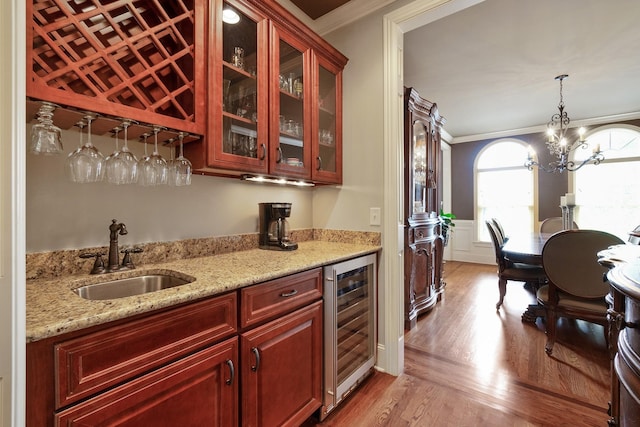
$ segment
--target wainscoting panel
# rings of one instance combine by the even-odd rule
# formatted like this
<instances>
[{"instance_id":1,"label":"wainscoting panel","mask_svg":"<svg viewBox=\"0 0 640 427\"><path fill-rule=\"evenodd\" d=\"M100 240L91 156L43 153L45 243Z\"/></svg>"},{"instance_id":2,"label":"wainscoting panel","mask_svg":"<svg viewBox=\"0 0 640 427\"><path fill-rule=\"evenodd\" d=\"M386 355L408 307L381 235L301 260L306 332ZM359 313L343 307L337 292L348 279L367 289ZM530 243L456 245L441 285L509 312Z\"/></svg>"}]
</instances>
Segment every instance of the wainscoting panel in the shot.
<instances>
[{"instance_id":1,"label":"wainscoting panel","mask_svg":"<svg viewBox=\"0 0 640 427\"><path fill-rule=\"evenodd\" d=\"M455 220L456 225L449 241L450 252L445 254L447 260L477 263L484 264L495 264L495 253L491 242L480 242L476 240L475 231L475 221L471 220Z\"/></svg>"}]
</instances>

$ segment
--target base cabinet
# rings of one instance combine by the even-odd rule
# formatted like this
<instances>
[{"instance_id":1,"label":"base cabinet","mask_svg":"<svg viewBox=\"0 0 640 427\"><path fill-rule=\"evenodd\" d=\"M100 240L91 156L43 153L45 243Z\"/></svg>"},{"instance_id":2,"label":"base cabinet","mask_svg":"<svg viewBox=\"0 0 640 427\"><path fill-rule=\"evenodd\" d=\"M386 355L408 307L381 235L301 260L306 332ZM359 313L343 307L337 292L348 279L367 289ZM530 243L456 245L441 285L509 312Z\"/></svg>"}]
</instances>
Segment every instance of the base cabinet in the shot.
<instances>
[{"instance_id":1,"label":"base cabinet","mask_svg":"<svg viewBox=\"0 0 640 427\"><path fill-rule=\"evenodd\" d=\"M199 301L34 342L27 345L27 427L112 425L132 427L219 426L298 426L321 406L322 384L322 269L316 268Z\"/></svg>"},{"instance_id":2,"label":"base cabinet","mask_svg":"<svg viewBox=\"0 0 640 427\"><path fill-rule=\"evenodd\" d=\"M267 323L241 335L242 363L241 372L243 398L242 403L242 426L298 426L311 415L322 404L322 302L318 301L313 304L272 322Z\"/></svg>"},{"instance_id":3,"label":"base cabinet","mask_svg":"<svg viewBox=\"0 0 640 427\"><path fill-rule=\"evenodd\" d=\"M238 359L238 339L234 337L123 385L58 413L54 417L54 426L86 426L111 425L137 427L144 426L238 426L238 383L234 377Z\"/></svg>"}]
</instances>

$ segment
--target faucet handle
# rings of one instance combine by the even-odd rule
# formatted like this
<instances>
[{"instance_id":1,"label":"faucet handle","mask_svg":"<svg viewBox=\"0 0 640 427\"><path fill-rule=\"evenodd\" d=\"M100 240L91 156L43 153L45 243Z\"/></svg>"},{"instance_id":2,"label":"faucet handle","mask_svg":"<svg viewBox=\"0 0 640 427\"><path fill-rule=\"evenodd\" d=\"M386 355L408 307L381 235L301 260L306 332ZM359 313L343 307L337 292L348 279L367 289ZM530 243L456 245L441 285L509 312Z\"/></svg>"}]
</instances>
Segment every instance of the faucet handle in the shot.
<instances>
[{"instance_id":1,"label":"faucet handle","mask_svg":"<svg viewBox=\"0 0 640 427\"><path fill-rule=\"evenodd\" d=\"M120 252L124 254L124 256L122 260L122 266L130 269L134 269L135 267L131 259L130 253L139 253L143 252L143 249L138 247L134 247L136 248L126 248L121 250Z\"/></svg>"},{"instance_id":2,"label":"faucet handle","mask_svg":"<svg viewBox=\"0 0 640 427\"><path fill-rule=\"evenodd\" d=\"M99 274L105 272L105 268L104 261L101 257L105 254L101 252L96 252L94 253L84 253L79 255L79 257L84 259L95 258L94 264L90 274Z\"/></svg>"}]
</instances>

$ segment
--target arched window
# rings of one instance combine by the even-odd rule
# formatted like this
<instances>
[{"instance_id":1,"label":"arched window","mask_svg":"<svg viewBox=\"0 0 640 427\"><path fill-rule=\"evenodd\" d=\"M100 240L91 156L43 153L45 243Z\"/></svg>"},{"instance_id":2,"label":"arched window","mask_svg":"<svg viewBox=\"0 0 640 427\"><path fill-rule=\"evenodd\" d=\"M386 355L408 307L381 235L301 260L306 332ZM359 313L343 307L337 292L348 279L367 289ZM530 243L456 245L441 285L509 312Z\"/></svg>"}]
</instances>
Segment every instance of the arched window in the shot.
<instances>
[{"instance_id":1,"label":"arched window","mask_svg":"<svg viewBox=\"0 0 640 427\"><path fill-rule=\"evenodd\" d=\"M589 134L586 139L590 145L599 144L605 159L600 165L585 165L573 174L573 185L576 201L575 219L580 228L603 230L616 235L624 240L628 239L628 232L640 224L640 187L637 183L637 175L640 168L640 127L616 125L599 127ZM590 154L579 148L575 151L576 164Z\"/></svg>"},{"instance_id":2,"label":"arched window","mask_svg":"<svg viewBox=\"0 0 640 427\"><path fill-rule=\"evenodd\" d=\"M491 241L484 221L494 217L499 219L508 234L532 233L534 225L534 172L522 166L528 154L528 145L520 141L511 139L497 141L486 146L479 154L476 160L475 170L476 178L476 214L477 234L479 241Z\"/></svg>"}]
</instances>

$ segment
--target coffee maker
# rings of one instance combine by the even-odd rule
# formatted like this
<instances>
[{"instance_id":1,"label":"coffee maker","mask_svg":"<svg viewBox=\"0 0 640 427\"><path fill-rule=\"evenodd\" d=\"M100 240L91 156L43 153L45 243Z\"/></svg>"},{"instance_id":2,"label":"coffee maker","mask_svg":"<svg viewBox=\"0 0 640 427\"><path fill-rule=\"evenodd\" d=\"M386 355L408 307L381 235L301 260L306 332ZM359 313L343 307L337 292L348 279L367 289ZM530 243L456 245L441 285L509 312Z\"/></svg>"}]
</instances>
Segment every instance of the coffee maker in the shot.
<instances>
[{"instance_id":1,"label":"coffee maker","mask_svg":"<svg viewBox=\"0 0 640 427\"><path fill-rule=\"evenodd\" d=\"M298 244L290 241L289 230L289 225L287 219L291 213L291 203L259 203L259 247L263 249L280 250L294 250L298 248Z\"/></svg>"}]
</instances>

